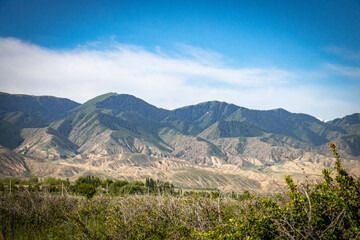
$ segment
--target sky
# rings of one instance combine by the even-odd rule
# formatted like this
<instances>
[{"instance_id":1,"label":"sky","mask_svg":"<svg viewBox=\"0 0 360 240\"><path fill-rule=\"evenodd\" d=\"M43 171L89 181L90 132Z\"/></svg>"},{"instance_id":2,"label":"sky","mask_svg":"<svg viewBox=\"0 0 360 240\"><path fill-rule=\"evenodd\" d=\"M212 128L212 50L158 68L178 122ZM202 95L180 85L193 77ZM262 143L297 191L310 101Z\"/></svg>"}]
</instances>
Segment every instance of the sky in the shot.
<instances>
[{"instance_id":1,"label":"sky","mask_svg":"<svg viewBox=\"0 0 360 240\"><path fill-rule=\"evenodd\" d=\"M282 108L295 113L306 113L325 120L331 120L360 111L360 0L282 0L216 1L206 0L156 1L133 1L35 0L0 0L0 91L10 93L64 97L82 103L101 94L112 92L131 94L158 107L172 109L211 100L223 101L252 109L264 110Z\"/></svg>"}]
</instances>

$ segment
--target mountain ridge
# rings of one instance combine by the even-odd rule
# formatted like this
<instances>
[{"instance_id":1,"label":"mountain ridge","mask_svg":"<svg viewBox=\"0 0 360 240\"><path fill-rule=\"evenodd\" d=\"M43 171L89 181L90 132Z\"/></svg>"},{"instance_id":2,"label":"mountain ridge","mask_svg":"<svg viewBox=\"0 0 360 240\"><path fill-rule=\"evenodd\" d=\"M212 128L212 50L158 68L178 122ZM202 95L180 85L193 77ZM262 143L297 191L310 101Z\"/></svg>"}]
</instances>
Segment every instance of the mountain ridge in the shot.
<instances>
[{"instance_id":1,"label":"mountain ridge","mask_svg":"<svg viewBox=\"0 0 360 240\"><path fill-rule=\"evenodd\" d=\"M212 179L218 179L212 186L227 189L241 189L248 183L250 188L257 186L254 191L270 191L270 185L260 182L256 184L252 181L270 181L270 175L277 178L284 175L288 171L295 171L291 166L290 158L312 171L331 164L331 156L326 146L331 141L337 142L341 148L341 155L349 159L348 163L357 173L360 160L360 126L358 113L324 123L313 116L288 112L284 109L262 110L253 110L220 101L209 101L172 110L162 109L150 104L139 98L126 94L109 93L98 96L82 104L66 99L51 97L41 97L26 95L15 95L0 93L0 97L3 101L0 105L0 144L13 154L6 153L6 172L9 176L9 156L14 156L14 167L24 162L24 168L14 168L14 174L19 175L19 169L24 169L24 176L34 173L45 175L75 177L81 174L91 174L113 178L142 179L150 176L159 179L175 181L179 186L209 186L209 180L205 177L209 171L215 174ZM242 175L236 182L226 183L221 173ZM194 172L198 172L201 179L196 184L187 182L195 177ZM21 155L24 161L16 160ZM321 176L318 171L314 176ZM26 108L20 105L25 102ZM0 168L0 174L5 175ZM267 190L260 186L267 186ZM144 157L149 160L142 161Z\"/></svg>"}]
</instances>

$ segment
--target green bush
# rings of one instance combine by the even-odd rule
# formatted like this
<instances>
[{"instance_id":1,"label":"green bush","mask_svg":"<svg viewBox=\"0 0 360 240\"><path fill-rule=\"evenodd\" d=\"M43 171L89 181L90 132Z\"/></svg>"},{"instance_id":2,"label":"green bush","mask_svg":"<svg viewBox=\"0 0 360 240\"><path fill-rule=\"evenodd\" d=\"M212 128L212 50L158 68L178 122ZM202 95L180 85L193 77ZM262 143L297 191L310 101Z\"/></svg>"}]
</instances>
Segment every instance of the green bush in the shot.
<instances>
[{"instance_id":1,"label":"green bush","mask_svg":"<svg viewBox=\"0 0 360 240\"><path fill-rule=\"evenodd\" d=\"M328 169L323 170L324 181L316 184L312 186L308 183L302 186L297 186L289 175L285 177L287 185L290 191L289 196L289 200L283 208L277 203L268 199L263 200L264 207L270 212L270 215L277 228L279 235L285 238L302 239L358 239L360 235L360 182L348 174L341 164L341 159L337 151L335 143L330 143L331 150L336 158L335 167L336 174L334 180L332 176L332 170Z\"/></svg>"},{"instance_id":2,"label":"green bush","mask_svg":"<svg viewBox=\"0 0 360 240\"><path fill-rule=\"evenodd\" d=\"M110 194L113 195L119 195L120 193L120 189L124 186L128 184L129 184L129 182L125 180L117 180L115 181L109 185L109 189L108 189Z\"/></svg>"},{"instance_id":3,"label":"green bush","mask_svg":"<svg viewBox=\"0 0 360 240\"><path fill-rule=\"evenodd\" d=\"M81 183L77 188L77 192L83 196L85 196L89 199L93 197L94 196L96 192L96 188L93 185L85 183Z\"/></svg>"},{"instance_id":4,"label":"green bush","mask_svg":"<svg viewBox=\"0 0 360 240\"><path fill-rule=\"evenodd\" d=\"M111 179L105 179L102 183L102 187L105 188L109 187L113 182L113 180Z\"/></svg>"},{"instance_id":5,"label":"green bush","mask_svg":"<svg viewBox=\"0 0 360 240\"><path fill-rule=\"evenodd\" d=\"M28 184L37 184L39 181L38 177L33 177L29 178L26 182Z\"/></svg>"},{"instance_id":6,"label":"green bush","mask_svg":"<svg viewBox=\"0 0 360 240\"><path fill-rule=\"evenodd\" d=\"M132 181L128 184L140 186L144 186L144 183L141 181Z\"/></svg>"},{"instance_id":7,"label":"green bush","mask_svg":"<svg viewBox=\"0 0 360 240\"><path fill-rule=\"evenodd\" d=\"M94 186L95 187L101 186L102 184L102 182L100 178L95 176L91 176L90 175L86 176L81 176L76 179L75 184L75 185L79 185L83 183L89 184Z\"/></svg>"},{"instance_id":8,"label":"green bush","mask_svg":"<svg viewBox=\"0 0 360 240\"><path fill-rule=\"evenodd\" d=\"M125 194L144 194L147 190L148 189L142 186L130 184L123 186L119 191L119 193L124 195Z\"/></svg>"}]
</instances>

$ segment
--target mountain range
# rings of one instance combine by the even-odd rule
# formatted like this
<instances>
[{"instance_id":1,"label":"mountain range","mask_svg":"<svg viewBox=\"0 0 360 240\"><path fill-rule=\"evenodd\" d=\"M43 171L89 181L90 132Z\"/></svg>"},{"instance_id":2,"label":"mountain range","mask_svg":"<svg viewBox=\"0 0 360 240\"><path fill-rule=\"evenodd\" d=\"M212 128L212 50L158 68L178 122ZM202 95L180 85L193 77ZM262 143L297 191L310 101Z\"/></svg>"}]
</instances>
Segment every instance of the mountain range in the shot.
<instances>
[{"instance_id":1,"label":"mountain range","mask_svg":"<svg viewBox=\"0 0 360 240\"><path fill-rule=\"evenodd\" d=\"M55 176L72 180L82 175L95 175L105 178L139 180L149 177L172 182L176 187L192 189L219 189L225 191L237 191L250 190L256 192L277 192L282 185L284 175L290 174L301 181L304 177L304 172L311 178L315 180L320 177L322 169L331 167L334 163L328 145L331 140L336 143L344 160L344 164L352 174L360 175L360 114L356 113L345 117L326 122L306 114L291 113L283 109L266 110L253 110L219 101L211 101L172 110L161 109L133 96L125 94L108 93L94 98L82 104L67 99L48 96L35 96L0 93L0 177Z\"/></svg>"}]
</instances>

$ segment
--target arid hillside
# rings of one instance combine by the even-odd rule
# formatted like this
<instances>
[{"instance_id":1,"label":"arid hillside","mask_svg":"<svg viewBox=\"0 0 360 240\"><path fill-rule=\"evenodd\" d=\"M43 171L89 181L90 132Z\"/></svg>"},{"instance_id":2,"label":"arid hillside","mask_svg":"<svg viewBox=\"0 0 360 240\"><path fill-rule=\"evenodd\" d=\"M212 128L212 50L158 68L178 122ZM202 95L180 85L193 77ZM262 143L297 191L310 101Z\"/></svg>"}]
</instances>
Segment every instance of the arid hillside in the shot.
<instances>
[{"instance_id":1,"label":"arid hillside","mask_svg":"<svg viewBox=\"0 0 360 240\"><path fill-rule=\"evenodd\" d=\"M220 189L226 191L237 191L250 190L256 192L273 192L279 190L278 184L283 185L285 175L289 174L300 180L304 178L304 172L315 181L321 174L321 170L335 164L328 147L330 141L336 142L345 165L352 174L360 176L360 114L355 114L325 123L309 115L291 113L283 109L277 109L264 111L248 109L231 104L215 101L207 102L170 111L158 108L142 100L130 95L110 93L99 96L81 105L70 100L53 97L41 97L0 93L0 177L14 176L19 177L37 176L42 178L48 176L74 179L81 175L94 175L106 178L135 180L149 177L172 182L177 188Z\"/></svg>"}]
</instances>

